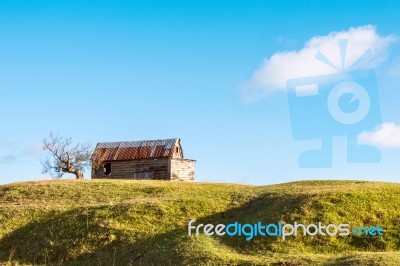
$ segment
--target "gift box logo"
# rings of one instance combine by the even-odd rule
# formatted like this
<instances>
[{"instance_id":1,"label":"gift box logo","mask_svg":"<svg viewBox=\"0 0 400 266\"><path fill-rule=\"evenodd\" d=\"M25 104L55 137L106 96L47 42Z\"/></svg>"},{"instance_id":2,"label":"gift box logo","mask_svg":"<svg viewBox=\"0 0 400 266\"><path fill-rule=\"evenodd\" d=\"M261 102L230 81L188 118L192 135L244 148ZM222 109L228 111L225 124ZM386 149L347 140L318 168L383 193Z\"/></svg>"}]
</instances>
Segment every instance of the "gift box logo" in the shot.
<instances>
[{"instance_id":1,"label":"gift box logo","mask_svg":"<svg viewBox=\"0 0 400 266\"><path fill-rule=\"evenodd\" d=\"M375 71L370 69L355 71L343 71L346 52L347 40L338 40L342 59L342 72L334 74L316 76L291 79L287 81L287 91L293 138L297 141L315 139L321 139L321 148L317 150L308 150L299 155L298 161L301 168L327 168L332 167L332 137L347 135L347 163L379 163L381 159L380 150L375 147L367 145L359 145L356 138L361 132L373 129L381 123L381 117L379 103L379 98ZM323 54L318 53L316 58L324 63L336 68ZM371 56L371 52L367 50L353 66Z\"/></svg>"}]
</instances>

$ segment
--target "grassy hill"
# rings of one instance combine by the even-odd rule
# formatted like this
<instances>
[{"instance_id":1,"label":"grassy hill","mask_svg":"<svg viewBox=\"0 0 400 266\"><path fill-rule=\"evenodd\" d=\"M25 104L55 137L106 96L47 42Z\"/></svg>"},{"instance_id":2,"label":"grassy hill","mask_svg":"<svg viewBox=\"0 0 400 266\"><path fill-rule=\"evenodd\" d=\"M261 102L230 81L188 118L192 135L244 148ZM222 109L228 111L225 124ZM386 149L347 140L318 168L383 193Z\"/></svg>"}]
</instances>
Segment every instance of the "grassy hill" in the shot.
<instances>
[{"instance_id":1,"label":"grassy hill","mask_svg":"<svg viewBox=\"0 0 400 266\"><path fill-rule=\"evenodd\" d=\"M14 265L50 264L75 265L143 265L152 264L187 265L209 264L334 265L400 265L400 184L353 181L307 181L260 187L224 184L188 183L176 183L157 181L73 181L56 180L52 181L19 183L0 186L0 263ZM381 237L354 236L342 237L301 236L290 237L284 242L275 237L257 237L247 242L244 237L211 237L203 235L191 237L187 235L187 222L194 218L197 223L228 223L236 221L247 223L284 221L288 223L301 222L305 224L318 222L357 225L379 225L385 228L385 235Z\"/></svg>"}]
</instances>

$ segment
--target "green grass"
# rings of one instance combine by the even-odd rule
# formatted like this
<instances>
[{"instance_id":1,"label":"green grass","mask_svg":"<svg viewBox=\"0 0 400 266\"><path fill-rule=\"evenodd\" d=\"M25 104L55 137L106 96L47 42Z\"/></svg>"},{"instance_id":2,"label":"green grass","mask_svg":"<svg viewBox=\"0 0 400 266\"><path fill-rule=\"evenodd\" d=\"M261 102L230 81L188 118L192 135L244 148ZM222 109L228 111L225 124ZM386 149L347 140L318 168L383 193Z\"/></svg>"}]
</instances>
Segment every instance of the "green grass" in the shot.
<instances>
[{"instance_id":1,"label":"green grass","mask_svg":"<svg viewBox=\"0 0 400 266\"><path fill-rule=\"evenodd\" d=\"M18 183L0 186L0 264L23 265L142 265L154 264L181 265L218 264L269 265L400 265L400 184L353 181L307 181L260 187L228 184L180 183L157 181L113 181L109 180L95 181L84 181L55 180L51 181ZM369 225L379 225L385 228L384 236L376 237L357 236L339 237L304 236L290 237L284 242L275 237L256 237L250 242L241 237L209 237L204 235L188 237L187 232L187 222L194 218L197 223L229 223L235 221L246 223L262 222L311 223L348 223L352 226Z\"/></svg>"}]
</instances>

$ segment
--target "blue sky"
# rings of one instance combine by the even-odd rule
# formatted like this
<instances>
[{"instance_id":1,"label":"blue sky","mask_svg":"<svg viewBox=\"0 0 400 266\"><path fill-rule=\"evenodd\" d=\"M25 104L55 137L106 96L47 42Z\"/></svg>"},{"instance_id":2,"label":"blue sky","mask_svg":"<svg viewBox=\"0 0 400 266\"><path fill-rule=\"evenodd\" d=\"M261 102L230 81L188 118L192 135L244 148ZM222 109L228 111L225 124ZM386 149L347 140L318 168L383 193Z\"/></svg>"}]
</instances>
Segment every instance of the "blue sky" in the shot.
<instances>
[{"instance_id":1,"label":"blue sky","mask_svg":"<svg viewBox=\"0 0 400 266\"><path fill-rule=\"evenodd\" d=\"M398 166L400 151L395 143L400 122L400 87L400 62L398 41L400 4L396 2L368 1L334 2L317 1L1 1L0 6L0 104L1 119L0 144L0 183L42 179L40 160L44 158L40 148L41 141L51 131L72 137L76 142L88 142L94 145L98 142L181 137L185 157L196 159L196 179L200 181L264 184L278 183L304 179L355 179L399 181ZM369 29L381 39L392 38L378 53L382 60L373 65L377 75L383 123L382 130L391 126L392 139L386 142L375 135L369 137L381 146L382 160L380 164L346 164L344 157L345 145L340 137L335 141L333 167L326 169L304 169L298 167L297 160L299 153L311 144L293 141L287 98L284 89L261 88L263 96L249 102L243 94L243 85L251 81L256 71L266 66L273 55L293 51L300 53L314 36L326 36L333 32L345 32L370 25Z\"/></svg>"}]
</instances>

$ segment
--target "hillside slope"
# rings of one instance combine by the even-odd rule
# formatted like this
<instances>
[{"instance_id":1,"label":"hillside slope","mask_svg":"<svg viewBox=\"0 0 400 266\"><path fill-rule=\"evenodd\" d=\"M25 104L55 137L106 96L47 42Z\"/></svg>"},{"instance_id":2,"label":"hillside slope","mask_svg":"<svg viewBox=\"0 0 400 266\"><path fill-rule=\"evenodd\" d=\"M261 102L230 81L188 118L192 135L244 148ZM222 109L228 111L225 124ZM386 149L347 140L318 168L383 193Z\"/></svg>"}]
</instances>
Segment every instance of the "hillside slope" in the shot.
<instances>
[{"instance_id":1,"label":"hillside slope","mask_svg":"<svg viewBox=\"0 0 400 266\"><path fill-rule=\"evenodd\" d=\"M0 186L0 264L103 265L168 264L172 265L225 264L236 264L309 265L400 265L400 184L353 181L307 181L260 187L224 184L188 183L175 183L159 181L75 181L56 180L52 181L19 183ZM328 224L348 223L355 226L366 225L380 225L385 229L384 236L375 237L361 236L336 237L306 236L289 237L283 242L279 237L257 237L247 242L244 237L187 236L187 223L192 219L196 219L196 224L202 223L225 224L237 221L244 223L255 223L259 221L271 223L282 221L288 223L301 222L305 224L321 222Z\"/></svg>"}]
</instances>

